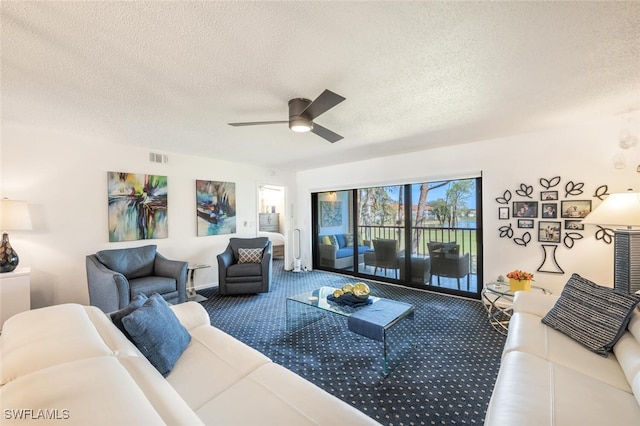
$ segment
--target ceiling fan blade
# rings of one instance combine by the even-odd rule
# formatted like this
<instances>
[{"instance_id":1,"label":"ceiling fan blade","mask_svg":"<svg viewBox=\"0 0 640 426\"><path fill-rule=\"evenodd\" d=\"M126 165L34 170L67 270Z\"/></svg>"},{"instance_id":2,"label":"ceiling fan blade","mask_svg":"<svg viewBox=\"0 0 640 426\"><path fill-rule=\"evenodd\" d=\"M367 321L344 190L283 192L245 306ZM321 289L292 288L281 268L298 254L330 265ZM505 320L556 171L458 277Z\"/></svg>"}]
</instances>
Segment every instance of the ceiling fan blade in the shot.
<instances>
[{"instance_id":1,"label":"ceiling fan blade","mask_svg":"<svg viewBox=\"0 0 640 426\"><path fill-rule=\"evenodd\" d=\"M334 143L344 138L336 133L324 127L314 123L311 132L323 138L332 143Z\"/></svg>"},{"instance_id":2,"label":"ceiling fan blade","mask_svg":"<svg viewBox=\"0 0 640 426\"><path fill-rule=\"evenodd\" d=\"M242 126L266 125L269 124L278 124L289 123L289 121L264 121L260 122L251 122L231 123L227 123L231 126L237 127Z\"/></svg>"},{"instance_id":3,"label":"ceiling fan blade","mask_svg":"<svg viewBox=\"0 0 640 426\"><path fill-rule=\"evenodd\" d=\"M304 114L313 120L328 110L332 108L347 98L345 98L329 90L324 90L315 100L310 103L307 107L300 115Z\"/></svg>"}]
</instances>

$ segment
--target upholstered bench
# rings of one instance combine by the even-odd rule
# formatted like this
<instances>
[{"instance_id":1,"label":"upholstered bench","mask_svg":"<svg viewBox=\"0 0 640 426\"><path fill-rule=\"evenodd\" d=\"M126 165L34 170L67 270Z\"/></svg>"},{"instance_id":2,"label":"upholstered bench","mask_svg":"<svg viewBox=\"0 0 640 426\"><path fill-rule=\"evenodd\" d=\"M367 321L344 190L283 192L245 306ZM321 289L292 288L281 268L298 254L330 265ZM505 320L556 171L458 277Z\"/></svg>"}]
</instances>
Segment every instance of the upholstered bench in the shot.
<instances>
[{"instance_id":1,"label":"upholstered bench","mask_svg":"<svg viewBox=\"0 0 640 426\"><path fill-rule=\"evenodd\" d=\"M390 370L389 361L389 357L391 349L391 330L405 318L413 320L415 308L412 305L402 302L382 298L372 304L362 308L348 317L348 326L349 330L365 337L382 342L383 350L383 370L386 375ZM394 346L410 343L410 334L405 332L400 331L394 334L394 341L397 337L398 342L394 342L393 350L400 349Z\"/></svg>"}]
</instances>

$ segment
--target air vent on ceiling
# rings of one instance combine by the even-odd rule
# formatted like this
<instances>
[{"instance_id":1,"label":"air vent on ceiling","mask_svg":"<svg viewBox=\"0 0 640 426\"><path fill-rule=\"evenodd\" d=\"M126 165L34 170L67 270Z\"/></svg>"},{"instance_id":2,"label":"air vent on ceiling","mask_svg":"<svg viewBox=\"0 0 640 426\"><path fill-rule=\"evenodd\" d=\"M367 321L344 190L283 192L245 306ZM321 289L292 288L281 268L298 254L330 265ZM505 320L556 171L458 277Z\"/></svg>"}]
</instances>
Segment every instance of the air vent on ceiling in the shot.
<instances>
[{"instance_id":1,"label":"air vent on ceiling","mask_svg":"<svg viewBox=\"0 0 640 426\"><path fill-rule=\"evenodd\" d=\"M163 164L168 162L168 156L165 154L149 152L149 160L150 162L159 163Z\"/></svg>"}]
</instances>

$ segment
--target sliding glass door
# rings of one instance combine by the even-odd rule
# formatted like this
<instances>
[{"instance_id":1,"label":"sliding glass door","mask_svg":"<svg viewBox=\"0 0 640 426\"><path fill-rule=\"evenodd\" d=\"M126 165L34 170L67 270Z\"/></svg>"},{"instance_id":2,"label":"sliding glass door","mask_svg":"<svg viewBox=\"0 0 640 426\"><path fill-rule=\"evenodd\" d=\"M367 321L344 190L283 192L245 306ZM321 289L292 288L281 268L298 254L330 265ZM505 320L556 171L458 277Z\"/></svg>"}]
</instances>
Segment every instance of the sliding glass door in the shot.
<instances>
[{"instance_id":1,"label":"sliding glass door","mask_svg":"<svg viewBox=\"0 0 640 426\"><path fill-rule=\"evenodd\" d=\"M313 194L314 248L314 267L403 285L477 297L481 288L481 222L481 178L464 179L363 188Z\"/></svg>"}]
</instances>

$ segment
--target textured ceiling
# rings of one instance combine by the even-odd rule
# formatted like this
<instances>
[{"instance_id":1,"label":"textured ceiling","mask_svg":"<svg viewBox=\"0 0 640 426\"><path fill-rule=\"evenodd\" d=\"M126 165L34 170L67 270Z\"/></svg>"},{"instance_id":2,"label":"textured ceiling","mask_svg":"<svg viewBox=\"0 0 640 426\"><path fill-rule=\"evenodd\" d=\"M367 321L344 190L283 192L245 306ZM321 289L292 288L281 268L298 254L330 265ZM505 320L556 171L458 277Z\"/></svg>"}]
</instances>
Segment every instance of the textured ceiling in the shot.
<instances>
[{"instance_id":1,"label":"textured ceiling","mask_svg":"<svg viewBox=\"0 0 640 426\"><path fill-rule=\"evenodd\" d=\"M270 168L301 169L545 129L640 110L640 2L94 2L24 2L4 0L1 5L1 68L2 121L87 135L87 144L100 140L260 165ZM345 137L333 145L313 134L294 134L285 124L234 128L227 122L287 120L287 100L297 97L316 98L326 87L347 99L315 121Z\"/></svg>"}]
</instances>

